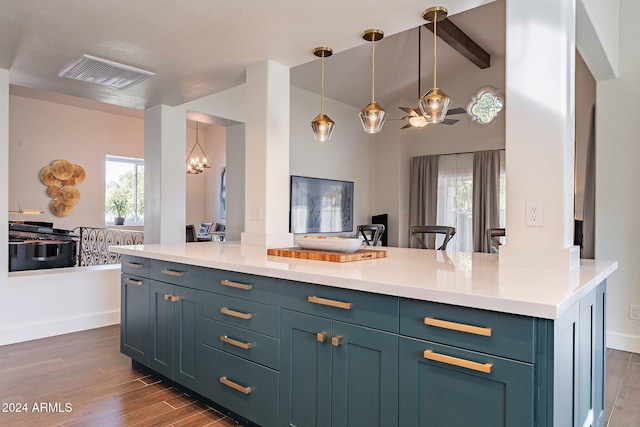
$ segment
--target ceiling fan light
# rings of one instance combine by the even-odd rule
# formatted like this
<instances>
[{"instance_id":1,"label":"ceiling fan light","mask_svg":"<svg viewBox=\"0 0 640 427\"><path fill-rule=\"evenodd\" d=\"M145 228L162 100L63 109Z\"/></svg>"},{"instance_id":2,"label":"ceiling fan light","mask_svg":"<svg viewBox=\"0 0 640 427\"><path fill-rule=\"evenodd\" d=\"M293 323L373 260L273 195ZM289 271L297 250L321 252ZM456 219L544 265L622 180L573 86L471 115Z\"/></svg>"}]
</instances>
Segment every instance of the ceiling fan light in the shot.
<instances>
[{"instance_id":1,"label":"ceiling fan light","mask_svg":"<svg viewBox=\"0 0 640 427\"><path fill-rule=\"evenodd\" d=\"M443 122L447 113L451 100L452 99L436 87L430 90L420 99L419 104L420 109L427 123L439 123Z\"/></svg>"},{"instance_id":2,"label":"ceiling fan light","mask_svg":"<svg viewBox=\"0 0 640 427\"><path fill-rule=\"evenodd\" d=\"M386 117L386 110L382 109L376 102L372 102L362 109L359 114L362 125L365 132L370 134L374 134L380 132L384 124Z\"/></svg>"},{"instance_id":3,"label":"ceiling fan light","mask_svg":"<svg viewBox=\"0 0 640 427\"><path fill-rule=\"evenodd\" d=\"M311 125L315 140L321 142L325 142L330 139L333 132L335 126L335 122L326 115L321 112L312 122L311 120Z\"/></svg>"},{"instance_id":4,"label":"ceiling fan light","mask_svg":"<svg viewBox=\"0 0 640 427\"><path fill-rule=\"evenodd\" d=\"M411 126L415 128L422 128L428 125L427 121L425 117L421 115L417 115L419 116L415 116L409 117L408 121Z\"/></svg>"}]
</instances>

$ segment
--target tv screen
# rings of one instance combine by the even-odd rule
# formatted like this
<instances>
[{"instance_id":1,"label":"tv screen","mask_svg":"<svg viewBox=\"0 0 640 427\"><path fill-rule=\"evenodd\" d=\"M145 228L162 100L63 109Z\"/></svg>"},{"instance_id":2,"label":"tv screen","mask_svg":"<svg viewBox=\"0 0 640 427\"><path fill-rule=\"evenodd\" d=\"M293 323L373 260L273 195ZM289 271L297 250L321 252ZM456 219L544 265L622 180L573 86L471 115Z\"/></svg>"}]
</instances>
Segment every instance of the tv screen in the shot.
<instances>
[{"instance_id":1,"label":"tv screen","mask_svg":"<svg viewBox=\"0 0 640 427\"><path fill-rule=\"evenodd\" d=\"M295 234L306 233L336 233L353 231L353 206L354 182L298 176L292 175L290 186L290 232Z\"/></svg>"}]
</instances>

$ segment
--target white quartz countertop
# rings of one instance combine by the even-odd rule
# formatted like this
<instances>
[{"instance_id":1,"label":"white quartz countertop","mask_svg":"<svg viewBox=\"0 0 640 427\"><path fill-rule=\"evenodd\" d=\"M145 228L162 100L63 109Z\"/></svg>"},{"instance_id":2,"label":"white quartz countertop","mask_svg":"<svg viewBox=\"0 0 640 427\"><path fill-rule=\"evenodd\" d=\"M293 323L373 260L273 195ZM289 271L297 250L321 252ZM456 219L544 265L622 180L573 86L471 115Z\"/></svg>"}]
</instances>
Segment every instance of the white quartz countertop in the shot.
<instances>
[{"instance_id":1,"label":"white quartz countertop","mask_svg":"<svg viewBox=\"0 0 640 427\"><path fill-rule=\"evenodd\" d=\"M616 270L617 261L582 260L579 268L564 271L500 266L496 254L452 252L428 250L384 247L388 254L386 258L341 263L300 259L266 255L266 247L246 245L233 242L200 242L181 244L155 244L111 247L111 250L118 253L212 268L376 293L550 319L557 319L569 308Z\"/></svg>"}]
</instances>

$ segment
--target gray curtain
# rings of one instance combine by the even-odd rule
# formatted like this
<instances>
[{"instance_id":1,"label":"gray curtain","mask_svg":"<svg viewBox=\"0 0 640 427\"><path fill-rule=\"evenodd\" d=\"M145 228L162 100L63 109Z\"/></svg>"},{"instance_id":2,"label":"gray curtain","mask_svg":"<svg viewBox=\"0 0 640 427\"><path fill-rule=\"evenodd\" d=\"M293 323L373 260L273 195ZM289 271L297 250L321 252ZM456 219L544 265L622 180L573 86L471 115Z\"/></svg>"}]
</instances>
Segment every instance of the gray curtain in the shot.
<instances>
[{"instance_id":1,"label":"gray curtain","mask_svg":"<svg viewBox=\"0 0 640 427\"><path fill-rule=\"evenodd\" d=\"M438 177L438 164L439 156L418 156L412 158L410 170L410 202L409 225L436 225L437 217L437 199ZM410 235L409 236L409 247L414 246ZM433 245L435 242L427 242L427 244Z\"/></svg>"},{"instance_id":2,"label":"gray curtain","mask_svg":"<svg viewBox=\"0 0 640 427\"><path fill-rule=\"evenodd\" d=\"M486 230L490 228L497 228L499 225L499 196L500 174L500 153L497 151L486 151L474 153L473 170L473 200L472 209L473 231L473 246L475 252L485 252L489 248L486 234Z\"/></svg>"},{"instance_id":3,"label":"gray curtain","mask_svg":"<svg viewBox=\"0 0 640 427\"><path fill-rule=\"evenodd\" d=\"M583 209L583 243L582 258L594 259L595 253L595 177L596 169L595 132L595 118L596 110L594 104L592 108L589 126L589 132L587 144L585 183Z\"/></svg>"}]
</instances>

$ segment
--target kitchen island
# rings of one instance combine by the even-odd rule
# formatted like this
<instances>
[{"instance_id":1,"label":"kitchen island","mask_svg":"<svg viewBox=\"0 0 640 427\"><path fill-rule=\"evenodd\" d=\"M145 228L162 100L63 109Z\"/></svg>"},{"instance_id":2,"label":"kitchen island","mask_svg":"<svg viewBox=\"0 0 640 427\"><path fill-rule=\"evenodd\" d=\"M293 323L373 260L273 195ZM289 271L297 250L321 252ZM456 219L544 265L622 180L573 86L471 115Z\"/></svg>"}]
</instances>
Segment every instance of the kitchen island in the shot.
<instances>
[{"instance_id":1,"label":"kitchen island","mask_svg":"<svg viewBox=\"0 0 640 427\"><path fill-rule=\"evenodd\" d=\"M112 248L123 255L122 272L121 350L134 360L259 425L389 425L412 426L445 425L530 426L601 425L604 421L605 314L606 278L618 267L614 261L582 261L580 268L569 271L499 267L497 255L394 248L383 248L389 253L386 258L343 263L268 256L264 247L209 242L171 245L146 245Z\"/></svg>"}]
</instances>

